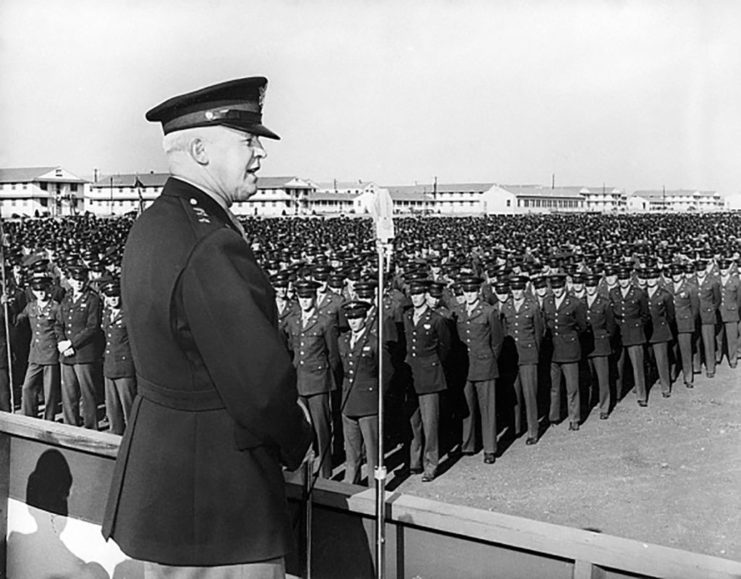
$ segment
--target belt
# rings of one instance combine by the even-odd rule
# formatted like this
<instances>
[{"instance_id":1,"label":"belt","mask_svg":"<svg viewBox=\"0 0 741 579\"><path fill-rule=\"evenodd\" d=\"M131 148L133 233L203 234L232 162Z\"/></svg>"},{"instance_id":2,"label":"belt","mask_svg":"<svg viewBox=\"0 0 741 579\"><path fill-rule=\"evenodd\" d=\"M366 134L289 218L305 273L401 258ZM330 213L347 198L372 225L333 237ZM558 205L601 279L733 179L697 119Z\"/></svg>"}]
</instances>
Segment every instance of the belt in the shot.
<instances>
[{"instance_id":1,"label":"belt","mask_svg":"<svg viewBox=\"0 0 741 579\"><path fill-rule=\"evenodd\" d=\"M156 384L137 375L137 392L145 399L168 408L195 412L221 409L225 408L223 401L215 389L195 390L189 391L172 389Z\"/></svg>"}]
</instances>

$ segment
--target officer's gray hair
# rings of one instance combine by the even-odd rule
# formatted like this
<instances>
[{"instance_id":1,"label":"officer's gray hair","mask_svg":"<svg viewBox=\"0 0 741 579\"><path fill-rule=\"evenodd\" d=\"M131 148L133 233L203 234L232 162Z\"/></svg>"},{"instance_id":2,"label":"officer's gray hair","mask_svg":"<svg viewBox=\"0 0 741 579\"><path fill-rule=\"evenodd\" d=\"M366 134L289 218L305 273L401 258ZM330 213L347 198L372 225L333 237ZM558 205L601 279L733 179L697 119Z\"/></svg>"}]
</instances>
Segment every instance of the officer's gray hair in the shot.
<instances>
[{"instance_id":1,"label":"officer's gray hair","mask_svg":"<svg viewBox=\"0 0 741 579\"><path fill-rule=\"evenodd\" d=\"M162 142L163 148L166 155L177 152L187 152L193 139L196 138L209 139L206 135L205 127L198 127L175 131L165 135Z\"/></svg>"}]
</instances>

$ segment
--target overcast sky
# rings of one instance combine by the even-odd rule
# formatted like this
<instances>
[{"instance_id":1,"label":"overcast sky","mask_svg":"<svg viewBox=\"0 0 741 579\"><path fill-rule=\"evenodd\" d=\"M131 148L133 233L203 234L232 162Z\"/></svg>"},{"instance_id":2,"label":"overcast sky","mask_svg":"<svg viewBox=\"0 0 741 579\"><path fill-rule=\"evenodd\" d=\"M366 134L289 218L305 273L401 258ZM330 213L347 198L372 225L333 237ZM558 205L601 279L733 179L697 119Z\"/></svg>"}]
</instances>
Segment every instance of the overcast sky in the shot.
<instances>
[{"instance_id":1,"label":"overcast sky","mask_svg":"<svg viewBox=\"0 0 741 579\"><path fill-rule=\"evenodd\" d=\"M1 0L0 13L0 167L59 165L77 174L165 171L159 126L146 122L143 113L166 98L228 79L260 74L270 78L263 116L265 124L283 137L280 142L266 142L265 176L298 176L320 181L365 179L388 185L431 182L435 175L441 183L480 181L550 184L554 172L557 185L618 186L626 189L677 188L712 189L731 196L741 191L741 3L733 0L695 1L417 1L157 0Z\"/></svg>"}]
</instances>

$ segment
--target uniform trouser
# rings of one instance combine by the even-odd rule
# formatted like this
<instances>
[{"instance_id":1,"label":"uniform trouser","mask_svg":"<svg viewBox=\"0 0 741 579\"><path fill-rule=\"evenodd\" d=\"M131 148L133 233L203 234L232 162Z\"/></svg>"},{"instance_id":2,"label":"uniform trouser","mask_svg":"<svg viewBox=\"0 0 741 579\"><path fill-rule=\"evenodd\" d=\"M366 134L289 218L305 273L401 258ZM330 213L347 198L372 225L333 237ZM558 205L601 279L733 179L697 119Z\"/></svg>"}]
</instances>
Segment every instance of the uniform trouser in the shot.
<instances>
[{"instance_id":1,"label":"uniform trouser","mask_svg":"<svg viewBox=\"0 0 741 579\"><path fill-rule=\"evenodd\" d=\"M609 356L603 355L590 357L587 359L591 377L590 383L593 388L596 379L598 387L599 395L599 408L600 414L605 414L609 413L611 402L609 382Z\"/></svg>"},{"instance_id":2,"label":"uniform trouser","mask_svg":"<svg viewBox=\"0 0 741 579\"><path fill-rule=\"evenodd\" d=\"M738 342L737 347L737 359L741 357L741 339L738 339L737 342ZM738 328L737 335L741 338L741 321L739 321L738 324Z\"/></svg>"},{"instance_id":3,"label":"uniform trouser","mask_svg":"<svg viewBox=\"0 0 741 579\"><path fill-rule=\"evenodd\" d=\"M652 343L651 345L654 355L654 359L657 369L661 386L662 393L669 393L671 389L671 385L669 359L668 342L660 342L658 343Z\"/></svg>"},{"instance_id":4,"label":"uniform trouser","mask_svg":"<svg viewBox=\"0 0 741 579\"><path fill-rule=\"evenodd\" d=\"M331 432L330 426L331 422L330 406L329 403L330 394L328 392L307 396L301 396L301 398L306 404L310 414L315 437L315 449L320 478L330 478L332 471L332 458L330 454Z\"/></svg>"},{"instance_id":5,"label":"uniform trouser","mask_svg":"<svg viewBox=\"0 0 741 579\"><path fill-rule=\"evenodd\" d=\"M724 322L719 325L718 332L716 336L716 362L720 362L724 349L724 345L727 353L729 365L734 368L737 365L738 353L739 324L735 321L730 322Z\"/></svg>"},{"instance_id":6,"label":"uniform trouser","mask_svg":"<svg viewBox=\"0 0 741 579\"><path fill-rule=\"evenodd\" d=\"M476 444L475 433L478 420L477 409L481 416L481 428L483 449L485 453L497 453L496 408L496 393L495 388L496 380L492 380L474 381L466 380L464 387L464 394L468 411L462 422L462 445L461 450L465 452L474 452Z\"/></svg>"},{"instance_id":7,"label":"uniform trouser","mask_svg":"<svg viewBox=\"0 0 741 579\"><path fill-rule=\"evenodd\" d=\"M714 375L716 362L715 357L715 324L702 324L700 333L696 338L696 345L694 361L694 370L699 373L701 366L701 352L703 352L706 366L706 371L708 375Z\"/></svg>"},{"instance_id":8,"label":"uniform trouser","mask_svg":"<svg viewBox=\"0 0 741 579\"><path fill-rule=\"evenodd\" d=\"M0 411L10 412L12 411L10 401L10 388L9 373L7 368L0 368Z\"/></svg>"},{"instance_id":9,"label":"uniform trouser","mask_svg":"<svg viewBox=\"0 0 741 579\"><path fill-rule=\"evenodd\" d=\"M129 414L136 392L136 377L130 377L110 378L104 377L105 393L105 399L106 411L110 426L110 432L114 434L123 434L128 420Z\"/></svg>"},{"instance_id":10,"label":"uniform trouser","mask_svg":"<svg viewBox=\"0 0 741 579\"><path fill-rule=\"evenodd\" d=\"M618 396L621 395L624 382L626 354L630 360L633 371L634 381L638 401L646 401L646 390L644 360L644 346L642 344L623 347L618 362Z\"/></svg>"},{"instance_id":11,"label":"uniform trouser","mask_svg":"<svg viewBox=\"0 0 741 579\"><path fill-rule=\"evenodd\" d=\"M357 417L349 417L342 414L342 426L344 438L344 447L346 456L344 482L351 483L358 483L360 479L361 466L363 455L363 446L365 446L369 486L374 486L375 482L374 474L377 463L378 451L378 415L372 415Z\"/></svg>"},{"instance_id":12,"label":"uniform trouser","mask_svg":"<svg viewBox=\"0 0 741 579\"><path fill-rule=\"evenodd\" d=\"M439 461L438 429L439 425L439 393L422 394L418 395L418 405L411 416L410 421L413 436L410 448L410 468L414 469L423 468L425 473L435 476Z\"/></svg>"},{"instance_id":13,"label":"uniform trouser","mask_svg":"<svg viewBox=\"0 0 741 579\"><path fill-rule=\"evenodd\" d=\"M537 390L538 380L538 364L525 364L518 367L518 374L514 382L515 396L516 398L514 408L514 424L515 434L518 435L522 433L522 425L521 421L522 417L523 403L526 415L528 438L537 438L539 429L538 422Z\"/></svg>"},{"instance_id":14,"label":"uniform trouser","mask_svg":"<svg viewBox=\"0 0 741 579\"><path fill-rule=\"evenodd\" d=\"M97 404L95 398L94 369L92 364L62 364L62 402L64 422L76 426L80 425L80 402L82 398L82 421L85 428L97 430Z\"/></svg>"},{"instance_id":15,"label":"uniform trouser","mask_svg":"<svg viewBox=\"0 0 741 579\"><path fill-rule=\"evenodd\" d=\"M60 369L58 364L42 365L29 361L22 387L22 413L27 416L36 417L38 412L38 387L39 378L43 376L43 387L45 406L44 419L53 421L60 398Z\"/></svg>"},{"instance_id":16,"label":"uniform trouser","mask_svg":"<svg viewBox=\"0 0 741 579\"><path fill-rule=\"evenodd\" d=\"M567 401L569 421L576 424L580 423L580 403L578 362L561 363L557 362L551 362L551 389L549 418L552 422L556 422L560 420L561 407L561 377L562 373L565 380L567 393Z\"/></svg>"},{"instance_id":17,"label":"uniform trouser","mask_svg":"<svg viewBox=\"0 0 741 579\"><path fill-rule=\"evenodd\" d=\"M251 563L210 567L190 567L163 565L151 562L144 562L144 579L285 579L285 564L284 557L266 561Z\"/></svg>"},{"instance_id":18,"label":"uniform trouser","mask_svg":"<svg viewBox=\"0 0 741 579\"><path fill-rule=\"evenodd\" d=\"M693 341L693 333L688 332L678 333L674 348L675 352L674 360L681 360L681 364L683 376L683 380L685 384L693 384L694 380L693 373L693 357L692 353Z\"/></svg>"}]
</instances>

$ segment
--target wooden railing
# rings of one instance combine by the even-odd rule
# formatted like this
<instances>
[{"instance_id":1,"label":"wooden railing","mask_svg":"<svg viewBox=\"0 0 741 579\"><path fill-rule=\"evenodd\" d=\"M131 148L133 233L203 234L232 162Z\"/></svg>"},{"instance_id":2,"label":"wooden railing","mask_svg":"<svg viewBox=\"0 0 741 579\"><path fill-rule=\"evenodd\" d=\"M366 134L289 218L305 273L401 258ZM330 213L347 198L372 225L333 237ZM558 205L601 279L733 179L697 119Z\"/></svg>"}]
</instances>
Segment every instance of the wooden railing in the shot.
<instances>
[{"instance_id":1,"label":"wooden railing","mask_svg":"<svg viewBox=\"0 0 741 579\"><path fill-rule=\"evenodd\" d=\"M536 577L585 579L628 577L741 578L741 562L733 561L578 529L438 502L398 493L387 493L387 577L454 578L482 577L531 578ZM99 525L120 439L116 436L0 412L0 537L8 535L8 499L24 502L26 481L42 453L54 448L66 459L77 490L70 495L69 517ZM336 482L319 480L312 495L312 577L373 577L374 491ZM286 480L291 509L297 521L303 511L303 474L287 474ZM302 566L298 555L288 560L288 571L300 576ZM0 555L0 576L5 577L6 543L3 539Z\"/></svg>"}]
</instances>

